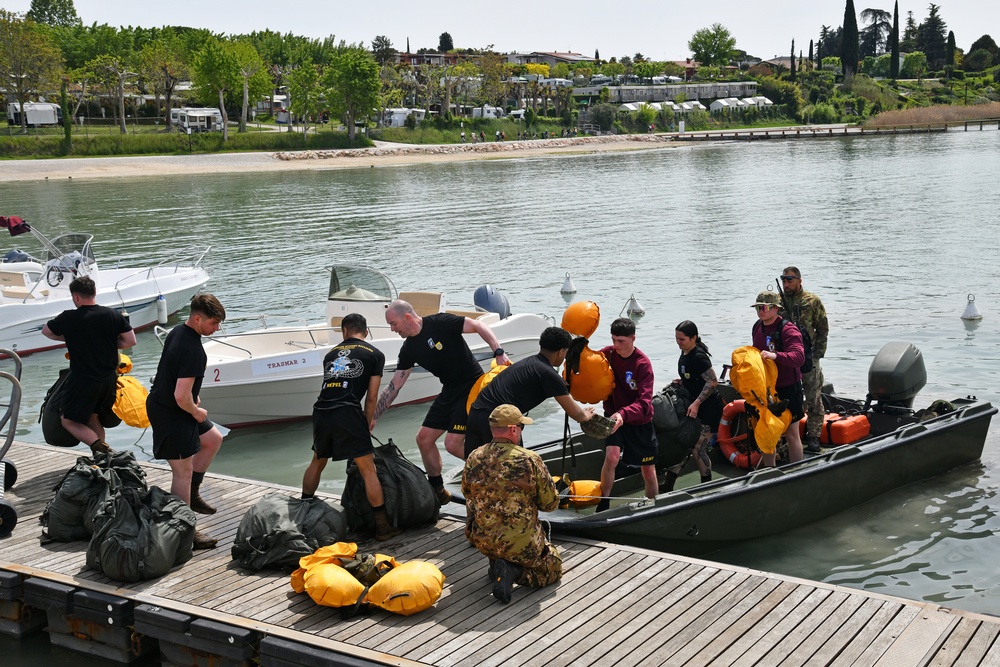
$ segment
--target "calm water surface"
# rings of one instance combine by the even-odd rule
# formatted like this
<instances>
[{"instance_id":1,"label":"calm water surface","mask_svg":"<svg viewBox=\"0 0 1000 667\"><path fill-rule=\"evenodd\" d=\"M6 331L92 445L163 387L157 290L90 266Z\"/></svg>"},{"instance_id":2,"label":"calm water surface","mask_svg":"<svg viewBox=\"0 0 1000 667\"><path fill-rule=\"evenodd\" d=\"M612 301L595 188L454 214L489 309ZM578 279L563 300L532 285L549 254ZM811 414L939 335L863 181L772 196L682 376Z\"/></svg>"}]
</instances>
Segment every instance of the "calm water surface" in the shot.
<instances>
[{"instance_id":1,"label":"calm water surface","mask_svg":"<svg viewBox=\"0 0 1000 667\"><path fill-rule=\"evenodd\" d=\"M506 293L515 311L539 312L557 319L571 300L594 299L604 312L594 346L608 339L607 327L633 293L646 309L636 342L652 359L660 387L675 376L677 353L672 327L685 318L697 322L718 366L750 338L753 298L790 263L801 267L806 287L823 297L832 326L825 373L841 394L865 394L869 361L886 341L912 341L924 354L929 380L916 405L967 394L1000 401L1000 277L995 186L978 175L1000 173L1000 132L971 132L934 136L749 143L676 148L615 155L594 155L341 171L0 184L1 213L22 216L51 235L71 230L93 232L99 259L143 265L189 243L211 244L209 286L236 319L264 313L322 319L328 276L323 267L335 262L366 263L385 271L400 289L441 289L455 302L470 301L475 286L490 282ZM994 425L981 462L896 492L812 526L710 555L720 561L1000 615L997 479L1000 439ZM310 424L302 422L239 430L230 435L212 470L297 486L309 457ZM52 351L27 358L20 438L41 443L36 411L63 361ZM393 438L419 461L412 436L426 408L413 406L390 411L375 429L379 439ZM554 403L540 407L527 438L536 443L561 435L562 421ZM148 382L161 348L152 333L142 333L133 355L137 376ZM109 433L109 442L150 458L150 434L123 426ZM967 325L959 317L971 292L985 318ZM323 489L337 493L344 483L339 464L328 467ZM580 292L569 301L558 292L568 272Z\"/></svg>"}]
</instances>

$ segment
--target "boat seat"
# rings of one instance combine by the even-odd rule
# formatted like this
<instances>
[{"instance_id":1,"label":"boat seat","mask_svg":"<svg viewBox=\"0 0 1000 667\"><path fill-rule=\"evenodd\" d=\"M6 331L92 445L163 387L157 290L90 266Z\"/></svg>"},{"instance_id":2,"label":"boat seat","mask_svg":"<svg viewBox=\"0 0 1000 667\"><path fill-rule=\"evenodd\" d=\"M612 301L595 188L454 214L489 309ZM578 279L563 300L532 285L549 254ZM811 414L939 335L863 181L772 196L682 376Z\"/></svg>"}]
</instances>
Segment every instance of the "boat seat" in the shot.
<instances>
[{"instance_id":1,"label":"boat seat","mask_svg":"<svg viewBox=\"0 0 1000 667\"><path fill-rule=\"evenodd\" d=\"M0 270L0 287L6 288L15 287L26 287L27 285L24 272Z\"/></svg>"},{"instance_id":2,"label":"boat seat","mask_svg":"<svg viewBox=\"0 0 1000 667\"><path fill-rule=\"evenodd\" d=\"M343 317L339 316L334 317L330 318L330 326L335 329L339 329L342 325Z\"/></svg>"},{"instance_id":3,"label":"boat seat","mask_svg":"<svg viewBox=\"0 0 1000 667\"><path fill-rule=\"evenodd\" d=\"M445 311L451 314L472 319L480 319L491 314L485 311L454 309L449 308Z\"/></svg>"},{"instance_id":4,"label":"boat seat","mask_svg":"<svg viewBox=\"0 0 1000 667\"><path fill-rule=\"evenodd\" d=\"M18 300L44 298L49 294L48 290L40 290L36 293L32 292L28 287L20 286L2 286L2 295L7 298Z\"/></svg>"},{"instance_id":5,"label":"boat seat","mask_svg":"<svg viewBox=\"0 0 1000 667\"><path fill-rule=\"evenodd\" d=\"M417 315L421 317L441 312L442 300L442 294L439 292L417 291L410 292L399 292L399 299L410 303Z\"/></svg>"}]
</instances>

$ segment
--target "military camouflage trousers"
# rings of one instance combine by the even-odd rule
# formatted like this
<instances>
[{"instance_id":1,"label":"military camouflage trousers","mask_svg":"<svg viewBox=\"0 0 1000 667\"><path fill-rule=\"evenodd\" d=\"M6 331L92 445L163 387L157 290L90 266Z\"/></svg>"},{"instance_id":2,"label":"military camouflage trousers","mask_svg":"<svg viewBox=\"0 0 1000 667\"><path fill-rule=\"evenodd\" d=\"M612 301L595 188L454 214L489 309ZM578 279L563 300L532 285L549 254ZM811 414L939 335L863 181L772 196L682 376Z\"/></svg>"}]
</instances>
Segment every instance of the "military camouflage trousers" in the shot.
<instances>
[{"instance_id":1,"label":"military camouflage trousers","mask_svg":"<svg viewBox=\"0 0 1000 667\"><path fill-rule=\"evenodd\" d=\"M546 542L546 548L541 556L530 561L523 561L515 557L508 560L523 567L523 573L516 583L536 588L542 587L556 582L561 578L562 570L562 559L555 546Z\"/></svg>"},{"instance_id":2,"label":"military camouflage trousers","mask_svg":"<svg viewBox=\"0 0 1000 667\"><path fill-rule=\"evenodd\" d=\"M820 437L824 418L824 409L821 395L824 379L820 360L816 359L813 365L813 370L802 375L802 381L805 400L804 405L805 412L807 413L806 436Z\"/></svg>"}]
</instances>

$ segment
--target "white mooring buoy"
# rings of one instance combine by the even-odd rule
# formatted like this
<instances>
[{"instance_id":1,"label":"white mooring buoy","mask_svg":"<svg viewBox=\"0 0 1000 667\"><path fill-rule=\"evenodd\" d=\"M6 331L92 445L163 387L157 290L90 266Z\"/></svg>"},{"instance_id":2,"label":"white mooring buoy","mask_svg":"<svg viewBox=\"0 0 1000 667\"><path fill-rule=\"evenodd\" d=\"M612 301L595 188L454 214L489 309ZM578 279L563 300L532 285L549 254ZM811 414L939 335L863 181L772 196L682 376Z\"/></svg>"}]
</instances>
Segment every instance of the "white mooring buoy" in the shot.
<instances>
[{"instance_id":1,"label":"white mooring buoy","mask_svg":"<svg viewBox=\"0 0 1000 667\"><path fill-rule=\"evenodd\" d=\"M637 317L645 314L645 310L632 293L624 308L626 314L630 317Z\"/></svg>"},{"instance_id":2,"label":"white mooring buoy","mask_svg":"<svg viewBox=\"0 0 1000 667\"><path fill-rule=\"evenodd\" d=\"M577 290L571 278L569 273L567 271L565 280L562 287L560 291L563 294L573 294L577 292Z\"/></svg>"},{"instance_id":3,"label":"white mooring buoy","mask_svg":"<svg viewBox=\"0 0 1000 667\"><path fill-rule=\"evenodd\" d=\"M161 326L167 324L168 320L167 304L164 296L162 294L158 296L156 303L157 321Z\"/></svg>"},{"instance_id":4,"label":"white mooring buoy","mask_svg":"<svg viewBox=\"0 0 1000 667\"><path fill-rule=\"evenodd\" d=\"M975 304L975 296L972 294L968 294L968 301L965 309L961 317L964 320L981 320L983 316Z\"/></svg>"}]
</instances>

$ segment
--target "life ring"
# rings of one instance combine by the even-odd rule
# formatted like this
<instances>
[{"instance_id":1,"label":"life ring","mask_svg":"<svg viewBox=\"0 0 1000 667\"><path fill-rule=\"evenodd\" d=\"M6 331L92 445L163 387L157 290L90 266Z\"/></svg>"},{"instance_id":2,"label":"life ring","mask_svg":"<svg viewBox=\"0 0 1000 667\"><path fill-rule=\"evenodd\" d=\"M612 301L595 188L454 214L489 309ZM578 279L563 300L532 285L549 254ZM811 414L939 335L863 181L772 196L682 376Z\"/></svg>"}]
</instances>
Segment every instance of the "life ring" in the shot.
<instances>
[{"instance_id":1,"label":"life ring","mask_svg":"<svg viewBox=\"0 0 1000 667\"><path fill-rule=\"evenodd\" d=\"M746 454L738 448L736 443L748 440L749 431L735 436L732 435L732 426L733 420L737 415L746 413L746 402L742 399L728 403L724 408L718 430L717 439L721 453L735 466L742 469L754 469L760 464L762 453L756 450Z\"/></svg>"}]
</instances>

